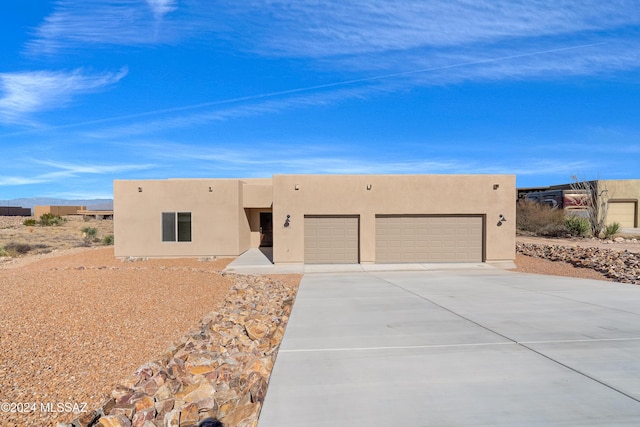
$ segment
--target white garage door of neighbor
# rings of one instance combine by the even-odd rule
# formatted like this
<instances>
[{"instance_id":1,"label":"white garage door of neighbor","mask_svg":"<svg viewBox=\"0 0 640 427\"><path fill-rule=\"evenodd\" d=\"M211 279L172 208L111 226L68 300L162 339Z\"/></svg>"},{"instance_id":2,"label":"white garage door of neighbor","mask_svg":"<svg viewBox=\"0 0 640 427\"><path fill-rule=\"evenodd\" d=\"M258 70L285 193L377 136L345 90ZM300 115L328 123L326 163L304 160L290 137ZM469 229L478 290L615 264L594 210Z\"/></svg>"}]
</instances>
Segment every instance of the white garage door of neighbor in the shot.
<instances>
[{"instance_id":1,"label":"white garage door of neighbor","mask_svg":"<svg viewBox=\"0 0 640 427\"><path fill-rule=\"evenodd\" d=\"M608 206L607 219L607 225L617 221L623 228L631 228L635 227L635 210L636 202L620 202L610 201Z\"/></svg>"},{"instance_id":2,"label":"white garage door of neighbor","mask_svg":"<svg viewBox=\"0 0 640 427\"><path fill-rule=\"evenodd\" d=\"M473 216L379 215L376 218L376 263L459 262L483 262L483 216Z\"/></svg>"},{"instance_id":3,"label":"white garage door of neighbor","mask_svg":"<svg viewBox=\"0 0 640 427\"><path fill-rule=\"evenodd\" d=\"M305 263L320 264L359 263L359 218L355 216L305 216L304 221Z\"/></svg>"}]
</instances>

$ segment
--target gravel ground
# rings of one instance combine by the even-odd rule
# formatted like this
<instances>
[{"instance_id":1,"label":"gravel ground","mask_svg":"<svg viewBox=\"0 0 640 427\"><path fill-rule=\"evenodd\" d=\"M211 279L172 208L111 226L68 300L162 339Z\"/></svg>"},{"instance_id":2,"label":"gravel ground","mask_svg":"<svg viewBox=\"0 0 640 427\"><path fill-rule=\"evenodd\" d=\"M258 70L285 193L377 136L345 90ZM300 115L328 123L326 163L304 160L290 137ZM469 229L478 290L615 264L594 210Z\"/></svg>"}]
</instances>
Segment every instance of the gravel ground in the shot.
<instances>
[{"instance_id":1,"label":"gravel ground","mask_svg":"<svg viewBox=\"0 0 640 427\"><path fill-rule=\"evenodd\" d=\"M64 256L38 255L0 266L0 403L31 404L20 413L0 412L0 426L46 426L58 421L70 422L76 415L65 411L53 412L43 409L40 404L78 404L87 403L87 409L96 408L118 383L129 376L140 366L159 354L223 301L231 285L231 280L219 274L230 259L203 262L193 259L122 262L114 259L112 247L63 251ZM8 408L0 406L1 412Z\"/></svg>"},{"instance_id":2,"label":"gravel ground","mask_svg":"<svg viewBox=\"0 0 640 427\"><path fill-rule=\"evenodd\" d=\"M598 280L613 281L597 271L590 269L576 267L568 263L556 261L551 261L539 258L527 256L517 253L515 262L516 266L515 271L524 273L541 274L581 278Z\"/></svg>"}]
</instances>

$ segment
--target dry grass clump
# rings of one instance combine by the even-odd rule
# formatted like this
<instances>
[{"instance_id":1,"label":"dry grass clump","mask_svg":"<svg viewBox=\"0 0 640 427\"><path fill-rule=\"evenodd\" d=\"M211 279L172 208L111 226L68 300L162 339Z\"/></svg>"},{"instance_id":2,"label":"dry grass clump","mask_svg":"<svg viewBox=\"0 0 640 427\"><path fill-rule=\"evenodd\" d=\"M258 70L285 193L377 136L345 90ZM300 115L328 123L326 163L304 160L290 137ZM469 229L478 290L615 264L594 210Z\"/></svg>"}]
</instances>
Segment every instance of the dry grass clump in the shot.
<instances>
[{"instance_id":1,"label":"dry grass clump","mask_svg":"<svg viewBox=\"0 0 640 427\"><path fill-rule=\"evenodd\" d=\"M516 228L520 231L542 236L561 236L567 233L565 214L562 209L553 209L546 205L532 201L521 200L517 202L516 213Z\"/></svg>"}]
</instances>

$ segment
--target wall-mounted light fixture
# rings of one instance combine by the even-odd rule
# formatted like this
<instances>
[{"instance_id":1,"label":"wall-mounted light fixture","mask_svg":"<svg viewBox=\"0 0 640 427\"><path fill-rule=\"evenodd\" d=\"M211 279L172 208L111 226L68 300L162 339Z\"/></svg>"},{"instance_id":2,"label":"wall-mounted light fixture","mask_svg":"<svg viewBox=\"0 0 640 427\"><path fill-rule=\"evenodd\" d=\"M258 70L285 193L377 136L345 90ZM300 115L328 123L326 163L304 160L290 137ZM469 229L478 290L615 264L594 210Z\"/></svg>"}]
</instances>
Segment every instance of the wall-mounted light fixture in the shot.
<instances>
[{"instance_id":1,"label":"wall-mounted light fixture","mask_svg":"<svg viewBox=\"0 0 640 427\"><path fill-rule=\"evenodd\" d=\"M142 187L138 187L138 192L142 192L142 190L143 192Z\"/></svg>"},{"instance_id":2,"label":"wall-mounted light fixture","mask_svg":"<svg viewBox=\"0 0 640 427\"><path fill-rule=\"evenodd\" d=\"M368 184L366 187L367 190L371 190L372 188L372 184Z\"/></svg>"},{"instance_id":3,"label":"wall-mounted light fixture","mask_svg":"<svg viewBox=\"0 0 640 427\"><path fill-rule=\"evenodd\" d=\"M294 188L297 192L300 188L299 184L295 184Z\"/></svg>"},{"instance_id":4,"label":"wall-mounted light fixture","mask_svg":"<svg viewBox=\"0 0 640 427\"><path fill-rule=\"evenodd\" d=\"M287 228L290 226L290 217L292 217L288 214L287 213L286 218L284 223L284 227Z\"/></svg>"},{"instance_id":5,"label":"wall-mounted light fixture","mask_svg":"<svg viewBox=\"0 0 640 427\"><path fill-rule=\"evenodd\" d=\"M209 185L208 190L209 192L213 192L213 188L210 186Z\"/></svg>"},{"instance_id":6,"label":"wall-mounted light fixture","mask_svg":"<svg viewBox=\"0 0 640 427\"><path fill-rule=\"evenodd\" d=\"M497 190L499 188L499 184L494 184L493 187L494 190Z\"/></svg>"},{"instance_id":7,"label":"wall-mounted light fixture","mask_svg":"<svg viewBox=\"0 0 640 427\"><path fill-rule=\"evenodd\" d=\"M502 223L507 221L505 217L503 216L505 215L499 214L499 219L497 223L497 226L502 226Z\"/></svg>"}]
</instances>

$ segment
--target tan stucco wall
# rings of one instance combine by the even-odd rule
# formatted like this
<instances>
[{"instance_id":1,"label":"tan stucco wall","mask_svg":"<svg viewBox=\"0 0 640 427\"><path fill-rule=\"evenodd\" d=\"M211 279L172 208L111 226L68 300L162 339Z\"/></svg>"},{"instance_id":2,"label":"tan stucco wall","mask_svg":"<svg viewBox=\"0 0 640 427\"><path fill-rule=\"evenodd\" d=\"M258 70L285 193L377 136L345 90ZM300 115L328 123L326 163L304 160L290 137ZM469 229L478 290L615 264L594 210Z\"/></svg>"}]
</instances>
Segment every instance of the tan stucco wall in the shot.
<instances>
[{"instance_id":1,"label":"tan stucco wall","mask_svg":"<svg viewBox=\"0 0 640 427\"><path fill-rule=\"evenodd\" d=\"M236 179L172 179L162 180L114 181L114 215L115 253L116 257L137 256L159 257L168 256L228 256L239 255L250 247L251 239L249 222L242 206L243 194L241 181ZM161 212L192 212L192 242L162 242Z\"/></svg>"},{"instance_id":2,"label":"tan stucco wall","mask_svg":"<svg viewBox=\"0 0 640 427\"><path fill-rule=\"evenodd\" d=\"M515 254L515 175L273 175L273 186L274 263L304 262L304 215L360 215L360 262L375 262L375 214L455 214L486 215L485 228L486 239L485 256L486 261L514 260ZM496 226L501 213L507 220L501 227ZM284 226L287 214L291 216L289 228Z\"/></svg>"},{"instance_id":3,"label":"tan stucco wall","mask_svg":"<svg viewBox=\"0 0 640 427\"><path fill-rule=\"evenodd\" d=\"M636 202L636 206L640 200L640 180L598 180L598 190L599 194L602 190L606 189L610 201L632 201ZM636 207L636 225L640 226L640 208Z\"/></svg>"},{"instance_id":4,"label":"tan stucco wall","mask_svg":"<svg viewBox=\"0 0 640 427\"><path fill-rule=\"evenodd\" d=\"M243 186L243 208L269 208L272 206L273 198L273 190L271 184L254 184L248 183Z\"/></svg>"},{"instance_id":5,"label":"tan stucco wall","mask_svg":"<svg viewBox=\"0 0 640 427\"><path fill-rule=\"evenodd\" d=\"M485 230L486 240L484 254L486 261L514 260L515 253L515 175L275 175L273 179L187 179L114 181L114 211L115 253L118 257L135 256L161 257L166 256L234 256L259 245L259 212L273 211L274 262L304 262L304 215L358 215L360 219L360 262L375 262L375 214L406 214L481 215L485 217ZM161 212L192 212L192 242L162 242ZM508 219L500 228L496 226L500 213ZM283 227L287 214L291 215L290 228Z\"/></svg>"}]
</instances>

